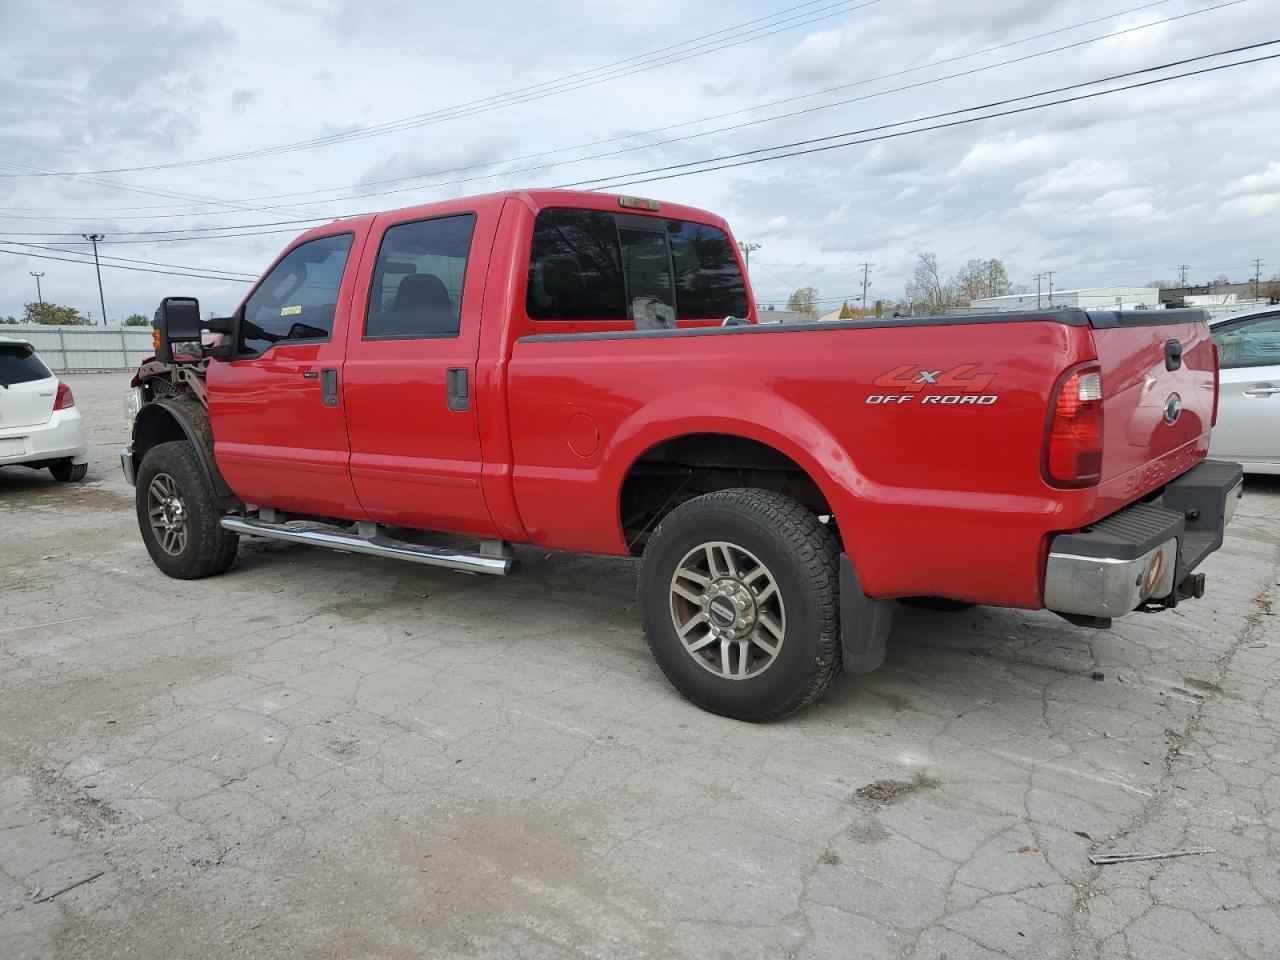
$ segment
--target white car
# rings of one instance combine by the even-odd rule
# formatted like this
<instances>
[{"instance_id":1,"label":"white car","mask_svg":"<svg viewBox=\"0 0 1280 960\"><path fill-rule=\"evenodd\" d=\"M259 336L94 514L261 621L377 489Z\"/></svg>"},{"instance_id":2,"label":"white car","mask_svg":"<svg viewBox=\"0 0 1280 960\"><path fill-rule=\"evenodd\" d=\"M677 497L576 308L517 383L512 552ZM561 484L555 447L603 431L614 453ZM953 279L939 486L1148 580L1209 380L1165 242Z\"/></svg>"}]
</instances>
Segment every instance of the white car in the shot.
<instances>
[{"instance_id":1,"label":"white car","mask_svg":"<svg viewBox=\"0 0 1280 960\"><path fill-rule=\"evenodd\" d=\"M1220 383L1218 417L1211 436L1210 457L1239 462L1247 473L1280 475L1280 306L1272 305L1218 318L1211 322L1212 335L1219 351L1220 365Z\"/></svg>"},{"instance_id":2,"label":"white car","mask_svg":"<svg viewBox=\"0 0 1280 960\"><path fill-rule=\"evenodd\" d=\"M48 468L56 480L70 482L83 480L86 474L88 448L82 419L71 389L48 370L29 342L0 336L0 466L19 464L35 469Z\"/></svg>"}]
</instances>

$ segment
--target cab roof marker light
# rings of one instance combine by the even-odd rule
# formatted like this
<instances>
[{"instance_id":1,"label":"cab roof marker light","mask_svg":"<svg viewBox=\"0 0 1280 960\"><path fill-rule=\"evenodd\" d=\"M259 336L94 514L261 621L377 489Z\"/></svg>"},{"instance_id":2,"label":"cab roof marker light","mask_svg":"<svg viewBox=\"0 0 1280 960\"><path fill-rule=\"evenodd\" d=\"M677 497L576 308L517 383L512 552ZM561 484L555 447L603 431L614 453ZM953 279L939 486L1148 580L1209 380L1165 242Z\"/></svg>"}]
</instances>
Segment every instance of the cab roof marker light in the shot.
<instances>
[{"instance_id":1,"label":"cab roof marker light","mask_svg":"<svg viewBox=\"0 0 1280 960\"><path fill-rule=\"evenodd\" d=\"M654 212L659 211L660 205L658 201L650 199L626 196L622 196L618 198L619 205L623 208L644 210Z\"/></svg>"}]
</instances>

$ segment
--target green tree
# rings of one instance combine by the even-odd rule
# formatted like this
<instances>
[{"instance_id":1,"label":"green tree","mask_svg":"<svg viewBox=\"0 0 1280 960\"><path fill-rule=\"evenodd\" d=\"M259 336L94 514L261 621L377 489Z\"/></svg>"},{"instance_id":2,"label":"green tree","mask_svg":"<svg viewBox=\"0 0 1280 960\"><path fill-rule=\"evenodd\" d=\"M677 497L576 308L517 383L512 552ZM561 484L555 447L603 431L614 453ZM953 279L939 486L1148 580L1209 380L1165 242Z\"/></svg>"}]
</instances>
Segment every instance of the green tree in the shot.
<instances>
[{"instance_id":1,"label":"green tree","mask_svg":"<svg viewBox=\"0 0 1280 960\"><path fill-rule=\"evenodd\" d=\"M89 325L89 321L76 308L59 306L52 303L27 303L24 308L24 322L29 323L48 325Z\"/></svg>"},{"instance_id":2,"label":"green tree","mask_svg":"<svg viewBox=\"0 0 1280 960\"><path fill-rule=\"evenodd\" d=\"M123 325L128 326L144 326L149 325L150 321L146 316L135 312L124 319Z\"/></svg>"},{"instance_id":3,"label":"green tree","mask_svg":"<svg viewBox=\"0 0 1280 960\"><path fill-rule=\"evenodd\" d=\"M17 318L11 315L5 316L0 316L0 324L16 324L19 322Z\"/></svg>"},{"instance_id":4,"label":"green tree","mask_svg":"<svg viewBox=\"0 0 1280 960\"><path fill-rule=\"evenodd\" d=\"M854 315L847 301L846 300L843 304L838 316L838 319L843 320L853 319Z\"/></svg>"},{"instance_id":5,"label":"green tree","mask_svg":"<svg viewBox=\"0 0 1280 960\"><path fill-rule=\"evenodd\" d=\"M817 302L818 290L810 286L797 289L792 293L787 302L787 309L806 317L817 317Z\"/></svg>"}]
</instances>

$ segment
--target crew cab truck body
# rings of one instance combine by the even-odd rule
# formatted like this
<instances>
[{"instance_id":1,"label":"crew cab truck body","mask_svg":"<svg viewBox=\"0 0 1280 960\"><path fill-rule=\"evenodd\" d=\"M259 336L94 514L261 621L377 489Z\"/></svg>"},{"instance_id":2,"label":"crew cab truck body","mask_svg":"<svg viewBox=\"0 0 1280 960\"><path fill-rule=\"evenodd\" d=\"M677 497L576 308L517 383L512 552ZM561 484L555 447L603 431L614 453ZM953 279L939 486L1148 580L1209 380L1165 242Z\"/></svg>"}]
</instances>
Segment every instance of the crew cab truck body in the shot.
<instances>
[{"instance_id":1,"label":"crew cab truck body","mask_svg":"<svg viewBox=\"0 0 1280 960\"><path fill-rule=\"evenodd\" d=\"M157 313L157 354L135 378L133 443L121 455L126 476L136 481L139 524L151 556L172 577L216 574L233 562L238 535L264 536L484 573L514 572L512 545L640 557L641 612L652 651L669 678L693 702L750 721L783 716L818 698L841 668L866 672L881 663L896 598L926 597L1052 611L1095 627L1137 609L1162 609L1204 590L1194 567L1219 545L1241 489L1239 467L1205 460L1216 401L1216 355L1201 311L1099 313L1065 310L1023 314L778 325L759 322L735 243L723 220L690 207L593 193L530 191L471 198L331 223L305 233L284 252L231 318L201 323L195 301L170 297ZM444 547L415 531L459 535L475 545Z\"/></svg>"}]
</instances>

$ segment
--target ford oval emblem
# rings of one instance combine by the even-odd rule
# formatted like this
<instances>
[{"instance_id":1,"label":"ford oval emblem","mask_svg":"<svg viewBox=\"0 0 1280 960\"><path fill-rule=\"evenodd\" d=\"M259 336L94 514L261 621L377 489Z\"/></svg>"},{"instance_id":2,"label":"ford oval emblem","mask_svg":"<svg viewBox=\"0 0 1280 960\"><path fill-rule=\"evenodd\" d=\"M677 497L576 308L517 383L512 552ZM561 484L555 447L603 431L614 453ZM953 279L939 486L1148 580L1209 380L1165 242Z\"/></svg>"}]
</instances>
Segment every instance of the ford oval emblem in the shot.
<instances>
[{"instance_id":1,"label":"ford oval emblem","mask_svg":"<svg viewBox=\"0 0 1280 960\"><path fill-rule=\"evenodd\" d=\"M1182 401L1180 395L1176 393L1171 393L1167 399L1164 406L1164 419L1167 424L1171 425L1177 422L1182 412Z\"/></svg>"}]
</instances>

